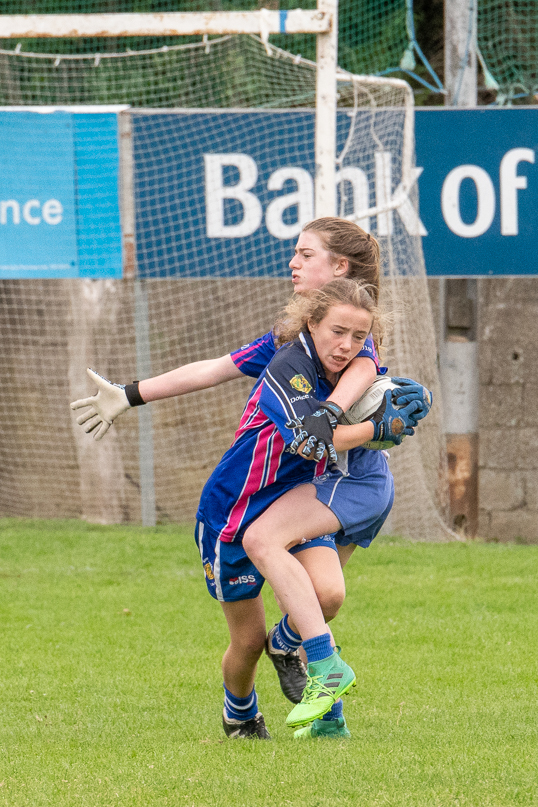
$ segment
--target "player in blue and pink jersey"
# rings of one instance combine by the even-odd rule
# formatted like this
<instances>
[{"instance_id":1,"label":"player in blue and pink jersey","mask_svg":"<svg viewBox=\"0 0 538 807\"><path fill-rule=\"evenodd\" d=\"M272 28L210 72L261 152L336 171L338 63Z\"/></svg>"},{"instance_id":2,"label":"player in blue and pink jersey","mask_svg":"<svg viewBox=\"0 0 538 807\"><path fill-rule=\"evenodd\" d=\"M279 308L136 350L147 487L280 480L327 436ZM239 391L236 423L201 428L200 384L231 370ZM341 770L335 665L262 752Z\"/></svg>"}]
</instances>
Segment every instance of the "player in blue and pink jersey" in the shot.
<instances>
[{"instance_id":1,"label":"player in blue and pink jersey","mask_svg":"<svg viewBox=\"0 0 538 807\"><path fill-rule=\"evenodd\" d=\"M265 619L261 591L265 576L288 615L288 628L301 639L308 658L308 681L304 694L287 719L288 726L303 726L323 717L355 682L354 673L333 650L324 615L311 577L293 548L301 549L303 539L314 540L343 528L341 511L334 513L333 504L316 495L317 487L311 484L317 472L325 470L326 458L321 464L306 460L293 450L298 422L331 411L331 404L325 404L343 370L365 343L377 309L364 287L342 277L293 301L286 310L286 318L279 324L279 341L291 340L278 351L251 392L233 442L204 487L198 511L197 539L210 593L221 602L230 630L230 644L222 661L226 697L223 724L228 737L237 734L249 723L258 736L264 736L263 718L258 711L254 679L265 636ZM268 546L264 519L272 509L301 487L313 491L302 506L296 497L293 507L287 510L287 520L295 524L293 537L288 541L272 535ZM388 428L391 403L387 398L381 411L371 421L353 426L338 426L334 437L337 448L351 448L371 439L379 425ZM303 552L323 552L323 576L332 590L341 587L342 570L333 546L311 546ZM416 422L411 417L419 406L414 401L398 413L410 435ZM387 504L380 489L370 503L373 517L378 518ZM374 467L379 464L390 478L385 458L378 452L365 452ZM347 515L349 532L356 532L357 525L351 512ZM390 482L386 488L390 499L393 490ZM333 497L342 505L346 498Z\"/></svg>"},{"instance_id":2,"label":"player in blue and pink jersey","mask_svg":"<svg viewBox=\"0 0 538 807\"><path fill-rule=\"evenodd\" d=\"M126 387L111 384L96 374L89 372L100 390L96 396L72 403L74 409L86 407L87 411L78 418L78 423L98 440L104 436L115 418L132 406L208 388L244 375L258 376L277 350L272 332L245 347L217 359L195 362L159 376ZM306 225L298 240L294 256L290 262L294 289L300 295L335 278L344 276L362 279L374 287L376 297L379 281L379 248L376 240L355 224L345 220L331 217L317 220ZM346 562L356 545L367 546L377 533L390 510L391 498L389 488L392 479L386 468L370 466L365 453L352 453L345 485L352 506L365 509L365 502L370 504L376 490L383 489L387 505L384 512L373 521L364 513L364 528L354 536L340 532L336 535L342 564ZM296 650L301 638L290 629L285 616L280 624L270 632L268 650L279 675L285 694L295 702L300 699L306 677ZM373 381L380 370L372 340L368 340L348 366L331 394L331 401L346 410ZM336 485L337 492L342 489L342 473L329 470L319 479L318 496L331 500ZM309 552L315 546L313 540L299 556L304 566L309 568L311 576L323 580L325 562L314 560L324 552ZM318 588L318 593L327 613L337 610L335 591ZM413 395L421 397L420 388L406 385L398 402L407 402ZM323 535L319 540L320 548L329 551L326 540L331 536ZM328 737L334 727L330 719L324 722ZM322 727L318 727L318 736L324 736ZM239 576L234 585L243 584Z\"/></svg>"}]
</instances>

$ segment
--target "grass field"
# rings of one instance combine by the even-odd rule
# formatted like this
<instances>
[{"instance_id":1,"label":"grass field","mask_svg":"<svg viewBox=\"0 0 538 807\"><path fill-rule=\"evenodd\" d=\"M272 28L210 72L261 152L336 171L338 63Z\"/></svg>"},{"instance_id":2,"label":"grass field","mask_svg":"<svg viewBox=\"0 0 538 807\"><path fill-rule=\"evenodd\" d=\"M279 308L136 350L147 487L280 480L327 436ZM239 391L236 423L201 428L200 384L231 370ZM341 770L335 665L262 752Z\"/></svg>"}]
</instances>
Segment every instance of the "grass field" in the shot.
<instances>
[{"instance_id":1,"label":"grass field","mask_svg":"<svg viewBox=\"0 0 538 807\"><path fill-rule=\"evenodd\" d=\"M333 627L344 656L357 671L358 687L344 700L351 742L295 742L283 723L289 710L267 658L261 661L257 687L262 708L274 739L270 742L225 741L220 724L222 701L220 658L226 646L226 628L219 606L207 595L190 529L99 527L81 523L0 519L0 806L181 805L187 807L333 807L445 807L509 807L538 804L538 547L479 543L411 544L385 537L367 551L357 550L346 571L348 598ZM268 625L278 616L272 596L267 590Z\"/></svg>"}]
</instances>

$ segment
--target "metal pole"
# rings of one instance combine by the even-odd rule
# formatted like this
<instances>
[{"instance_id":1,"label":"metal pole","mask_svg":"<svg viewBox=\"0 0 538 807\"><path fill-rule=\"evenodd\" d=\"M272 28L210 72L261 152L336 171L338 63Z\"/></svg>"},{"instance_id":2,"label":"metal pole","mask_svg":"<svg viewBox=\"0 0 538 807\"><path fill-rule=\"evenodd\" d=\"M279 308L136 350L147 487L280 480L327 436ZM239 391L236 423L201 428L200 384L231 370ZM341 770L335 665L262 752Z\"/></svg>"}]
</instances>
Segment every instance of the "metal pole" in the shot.
<instances>
[{"instance_id":1,"label":"metal pole","mask_svg":"<svg viewBox=\"0 0 538 807\"><path fill-rule=\"evenodd\" d=\"M477 0L445 0L445 85L447 92L444 105L462 107L474 107L477 103L477 64L476 43L477 21Z\"/></svg>"},{"instance_id":2,"label":"metal pole","mask_svg":"<svg viewBox=\"0 0 538 807\"><path fill-rule=\"evenodd\" d=\"M139 454L141 507L142 525L147 526L156 526L156 509L154 467L154 456L152 414L150 406L142 406L138 408L139 428ZM135 332L137 371L138 378L143 379L151 376L151 362L149 332L149 318L147 284L145 280L135 279L134 284L135 308Z\"/></svg>"},{"instance_id":3,"label":"metal pole","mask_svg":"<svg viewBox=\"0 0 538 807\"><path fill-rule=\"evenodd\" d=\"M196 12L49 14L37 14L1 15L1 39L77 37L172 36L215 34L258 34L262 36L272 34L316 33L328 31L329 22L319 10L292 9L288 11L263 9L246 11Z\"/></svg>"},{"instance_id":4,"label":"metal pole","mask_svg":"<svg viewBox=\"0 0 538 807\"><path fill-rule=\"evenodd\" d=\"M476 535L478 523L478 403L477 282L473 279L463 280L440 279L441 334L440 347L440 372L443 395L449 464L449 478L451 515L455 527L470 535ZM445 0L445 106L470 108L477 106L477 61L476 42L477 20L477 0Z\"/></svg>"},{"instance_id":5,"label":"metal pole","mask_svg":"<svg viewBox=\"0 0 538 807\"><path fill-rule=\"evenodd\" d=\"M336 215L336 150L337 64L338 28L338 0L318 0L317 10L331 15L332 22L329 32L317 35L316 107L315 123L315 217Z\"/></svg>"},{"instance_id":6,"label":"metal pole","mask_svg":"<svg viewBox=\"0 0 538 807\"><path fill-rule=\"evenodd\" d=\"M131 111L125 111L118 114L118 124L120 147L120 180L121 218L123 245L123 270L124 278L134 279L134 294L136 369L138 379L151 377L151 355L150 351L148 299L146 281L137 278L135 242L135 218L133 176L133 160L131 122ZM156 509L154 471L154 457L152 415L150 406L142 406L137 409L139 429L139 459L141 514L143 526L156 526Z\"/></svg>"}]
</instances>

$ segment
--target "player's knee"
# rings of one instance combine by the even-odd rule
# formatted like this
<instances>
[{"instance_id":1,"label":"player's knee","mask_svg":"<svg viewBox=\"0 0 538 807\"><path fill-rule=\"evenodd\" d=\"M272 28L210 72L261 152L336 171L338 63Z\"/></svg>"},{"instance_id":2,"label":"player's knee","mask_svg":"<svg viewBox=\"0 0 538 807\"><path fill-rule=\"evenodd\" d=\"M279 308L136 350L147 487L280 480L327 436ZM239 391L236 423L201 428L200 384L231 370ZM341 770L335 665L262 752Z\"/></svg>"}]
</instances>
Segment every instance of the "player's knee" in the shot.
<instances>
[{"instance_id":1,"label":"player's knee","mask_svg":"<svg viewBox=\"0 0 538 807\"><path fill-rule=\"evenodd\" d=\"M237 652L243 658L255 662L260 658L265 646L266 632L264 627L257 631L234 637L232 643L234 652Z\"/></svg>"},{"instance_id":2,"label":"player's knee","mask_svg":"<svg viewBox=\"0 0 538 807\"><path fill-rule=\"evenodd\" d=\"M316 592L324 617L327 622L335 618L339 611L345 599L345 586L342 581L341 584L328 588Z\"/></svg>"},{"instance_id":3,"label":"player's knee","mask_svg":"<svg viewBox=\"0 0 538 807\"><path fill-rule=\"evenodd\" d=\"M254 563L262 561L265 557L270 552L270 548L266 544L264 540L265 534L263 530L254 523L248 528L243 537L243 547L248 556Z\"/></svg>"}]
</instances>

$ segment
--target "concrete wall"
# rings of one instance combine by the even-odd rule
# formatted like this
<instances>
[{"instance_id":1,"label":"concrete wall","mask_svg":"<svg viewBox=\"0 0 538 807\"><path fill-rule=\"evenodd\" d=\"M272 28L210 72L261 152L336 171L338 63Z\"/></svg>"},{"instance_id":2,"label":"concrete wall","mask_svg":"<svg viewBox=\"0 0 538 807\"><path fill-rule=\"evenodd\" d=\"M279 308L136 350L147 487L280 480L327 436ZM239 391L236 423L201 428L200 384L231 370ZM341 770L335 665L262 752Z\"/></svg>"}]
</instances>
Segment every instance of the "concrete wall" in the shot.
<instances>
[{"instance_id":1,"label":"concrete wall","mask_svg":"<svg viewBox=\"0 0 538 807\"><path fill-rule=\"evenodd\" d=\"M476 532L478 536L488 540L538 542L538 419L535 411L538 398L538 278L489 279L480 279L476 285L476 307L473 338L477 341L477 368L479 382L477 476L476 509L478 514ZM444 326L441 308L447 313L450 302L446 300L443 307L438 280L430 279L429 285L440 342L444 331L446 339L446 315Z\"/></svg>"}]
</instances>

